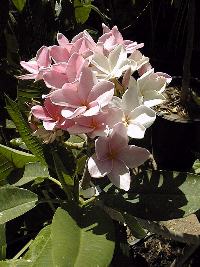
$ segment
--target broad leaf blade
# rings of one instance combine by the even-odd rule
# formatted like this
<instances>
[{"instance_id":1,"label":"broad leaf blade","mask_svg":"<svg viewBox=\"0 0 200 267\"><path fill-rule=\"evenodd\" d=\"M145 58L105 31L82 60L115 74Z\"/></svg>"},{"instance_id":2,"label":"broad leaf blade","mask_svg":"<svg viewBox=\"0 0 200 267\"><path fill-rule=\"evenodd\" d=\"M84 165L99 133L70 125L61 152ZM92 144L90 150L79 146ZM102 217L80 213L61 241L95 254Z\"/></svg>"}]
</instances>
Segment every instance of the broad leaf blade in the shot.
<instances>
[{"instance_id":1,"label":"broad leaf blade","mask_svg":"<svg viewBox=\"0 0 200 267\"><path fill-rule=\"evenodd\" d=\"M52 253L51 234L51 227L52 226L48 225L39 232L35 239L30 246L28 252L25 254L23 258L31 261L31 266L34 267L39 266L43 267L42 266L54 267L52 257Z\"/></svg>"},{"instance_id":2,"label":"broad leaf blade","mask_svg":"<svg viewBox=\"0 0 200 267\"><path fill-rule=\"evenodd\" d=\"M88 20L90 12L91 12L91 0L86 1L87 3L85 4L81 2L83 1L77 0L74 1L75 12L75 16L77 23L81 23L82 24L86 22Z\"/></svg>"},{"instance_id":3,"label":"broad leaf blade","mask_svg":"<svg viewBox=\"0 0 200 267\"><path fill-rule=\"evenodd\" d=\"M0 144L0 154L2 155L9 161L17 168L22 168L24 167L26 163L33 162L37 161L37 159L34 155L17 150Z\"/></svg>"},{"instance_id":4,"label":"broad leaf blade","mask_svg":"<svg viewBox=\"0 0 200 267\"><path fill-rule=\"evenodd\" d=\"M54 266L66 267L66 261L69 266L79 267L80 266L108 266L112 258L114 250L113 231L113 227L111 219L101 210L97 207L93 208L90 210L86 210L83 212L77 207L74 211L76 218L71 216L68 212L60 208L58 208L54 216L52 224L52 247Z\"/></svg>"},{"instance_id":5,"label":"broad leaf blade","mask_svg":"<svg viewBox=\"0 0 200 267\"><path fill-rule=\"evenodd\" d=\"M118 193L108 193L103 196L106 205L122 212L126 212L136 217L151 220L155 220L159 221L185 217L192 213L193 213L200 209L200 176L191 173L166 171L145 171L132 178L133 181L130 190L126 193L122 192Z\"/></svg>"},{"instance_id":6,"label":"broad leaf blade","mask_svg":"<svg viewBox=\"0 0 200 267\"><path fill-rule=\"evenodd\" d=\"M26 3L26 0L12 0L13 3L18 10L18 11L22 11Z\"/></svg>"},{"instance_id":7,"label":"broad leaf blade","mask_svg":"<svg viewBox=\"0 0 200 267\"><path fill-rule=\"evenodd\" d=\"M8 97L6 97L6 107L8 112L16 126L19 133L21 137L25 143L27 147L38 159L42 163L46 165L46 162L44 157L43 150L42 146L37 138L32 135L32 132L27 122L23 117L18 107L17 103L16 103Z\"/></svg>"},{"instance_id":8,"label":"broad leaf blade","mask_svg":"<svg viewBox=\"0 0 200 267\"><path fill-rule=\"evenodd\" d=\"M47 167L38 162L34 162L36 163L30 163L25 165L25 168L23 176L16 184L15 182L15 186L21 186L38 178L45 178L49 177L49 172Z\"/></svg>"},{"instance_id":9,"label":"broad leaf blade","mask_svg":"<svg viewBox=\"0 0 200 267\"><path fill-rule=\"evenodd\" d=\"M37 200L38 200L37 195L32 192L28 190L23 189L11 186L7 186L9 187L1 187L0 190L0 224L3 224L25 213L34 207L35 207Z\"/></svg>"}]
</instances>

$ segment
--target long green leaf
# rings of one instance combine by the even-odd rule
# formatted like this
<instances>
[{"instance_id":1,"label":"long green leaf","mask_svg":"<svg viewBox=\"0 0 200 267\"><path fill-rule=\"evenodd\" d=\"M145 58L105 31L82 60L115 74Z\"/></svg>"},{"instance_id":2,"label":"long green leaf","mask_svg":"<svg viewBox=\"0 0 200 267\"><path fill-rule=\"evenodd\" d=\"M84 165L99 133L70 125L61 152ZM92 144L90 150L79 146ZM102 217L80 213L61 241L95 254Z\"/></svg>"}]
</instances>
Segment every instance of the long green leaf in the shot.
<instances>
[{"instance_id":1,"label":"long green leaf","mask_svg":"<svg viewBox=\"0 0 200 267\"><path fill-rule=\"evenodd\" d=\"M73 196L73 191L74 181L72 177L68 173L64 165L57 152L55 151L52 152L55 168L59 180L62 185L63 189L68 197L68 200L72 200Z\"/></svg>"},{"instance_id":2,"label":"long green leaf","mask_svg":"<svg viewBox=\"0 0 200 267\"><path fill-rule=\"evenodd\" d=\"M6 240L6 229L5 224L0 224L0 260L4 260L6 257L6 249L7 245Z\"/></svg>"},{"instance_id":3,"label":"long green leaf","mask_svg":"<svg viewBox=\"0 0 200 267\"><path fill-rule=\"evenodd\" d=\"M122 212L126 212L136 217L151 220L155 220L159 221L185 217L192 213L193 213L200 209L200 176L190 173L166 171L145 171L134 177L132 177L132 181L131 189L126 193L122 192L116 193L108 192L101 197L105 200L105 205L120 211Z\"/></svg>"},{"instance_id":4,"label":"long green leaf","mask_svg":"<svg viewBox=\"0 0 200 267\"><path fill-rule=\"evenodd\" d=\"M68 212L60 208L58 208L53 218L51 235L52 237L52 249L54 266L64 267L68 266L79 267L108 266L112 258L114 250L115 245L113 239L113 226L112 221L100 208L96 207L89 210L82 211L77 208L73 207L75 217L70 216Z\"/></svg>"},{"instance_id":5,"label":"long green leaf","mask_svg":"<svg viewBox=\"0 0 200 267\"><path fill-rule=\"evenodd\" d=\"M47 167L38 162L34 162L36 163L30 163L25 165L25 168L23 176L19 181L15 183L15 186L20 186L32 181L38 178L45 178L49 177L49 172Z\"/></svg>"},{"instance_id":6,"label":"long green leaf","mask_svg":"<svg viewBox=\"0 0 200 267\"><path fill-rule=\"evenodd\" d=\"M31 262L30 266L33 267L40 267L44 266L53 267L56 265L53 265L52 253L51 234L51 227L52 226L48 225L39 232L35 239L31 244L28 251L24 256L23 258L26 260L32 261Z\"/></svg>"},{"instance_id":7,"label":"long green leaf","mask_svg":"<svg viewBox=\"0 0 200 267\"><path fill-rule=\"evenodd\" d=\"M38 159L42 163L46 165L46 162L44 157L43 150L42 146L37 138L32 135L32 132L27 122L23 117L18 107L17 103L12 100L8 97L6 97L6 107L8 112L16 126L19 133L21 137L25 143L27 147Z\"/></svg>"},{"instance_id":8,"label":"long green leaf","mask_svg":"<svg viewBox=\"0 0 200 267\"><path fill-rule=\"evenodd\" d=\"M35 207L38 198L36 194L28 190L23 189L11 186L0 187L0 224L3 224L25 213L34 207Z\"/></svg>"},{"instance_id":9,"label":"long green leaf","mask_svg":"<svg viewBox=\"0 0 200 267\"><path fill-rule=\"evenodd\" d=\"M25 165L26 164L30 162L34 162L38 160L37 159L34 155L17 150L0 144L0 154L2 155L9 161L17 168L23 168Z\"/></svg>"},{"instance_id":10,"label":"long green leaf","mask_svg":"<svg viewBox=\"0 0 200 267\"><path fill-rule=\"evenodd\" d=\"M26 3L26 0L12 0L13 3L18 10L18 11L22 11Z\"/></svg>"},{"instance_id":11,"label":"long green leaf","mask_svg":"<svg viewBox=\"0 0 200 267\"><path fill-rule=\"evenodd\" d=\"M4 157L4 156L0 154L0 181L4 180L14 169L15 167L12 162L11 162Z\"/></svg>"}]
</instances>

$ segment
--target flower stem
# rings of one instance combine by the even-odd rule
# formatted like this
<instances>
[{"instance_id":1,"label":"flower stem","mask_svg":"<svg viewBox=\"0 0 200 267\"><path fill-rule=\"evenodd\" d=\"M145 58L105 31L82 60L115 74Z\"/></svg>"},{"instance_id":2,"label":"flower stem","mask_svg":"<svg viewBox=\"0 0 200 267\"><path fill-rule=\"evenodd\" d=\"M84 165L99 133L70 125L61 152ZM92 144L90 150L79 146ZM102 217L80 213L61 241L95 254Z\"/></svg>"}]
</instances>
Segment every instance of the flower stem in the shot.
<instances>
[{"instance_id":1,"label":"flower stem","mask_svg":"<svg viewBox=\"0 0 200 267\"><path fill-rule=\"evenodd\" d=\"M19 258L29 247L33 241L33 239L32 239L17 253L13 258L13 260L15 260Z\"/></svg>"}]
</instances>

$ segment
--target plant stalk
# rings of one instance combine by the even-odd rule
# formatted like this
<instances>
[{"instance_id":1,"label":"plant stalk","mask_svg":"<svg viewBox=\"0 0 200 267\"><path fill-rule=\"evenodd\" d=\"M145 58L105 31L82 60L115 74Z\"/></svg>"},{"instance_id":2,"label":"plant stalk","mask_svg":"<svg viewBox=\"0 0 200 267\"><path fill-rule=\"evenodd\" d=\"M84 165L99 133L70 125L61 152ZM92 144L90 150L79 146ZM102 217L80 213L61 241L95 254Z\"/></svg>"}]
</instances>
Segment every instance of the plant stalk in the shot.
<instances>
[{"instance_id":1,"label":"plant stalk","mask_svg":"<svg viewBox=\"0 0 200 267\"><path fill-rule=\"evenodd\" d=\"M187 22L188 22L187 27L187 34L186 47L184 60L183 67L183 77L182 81L181 98L181 102L184 107L186 107L186 103L189 97L189 93L190 77L191 76L190 69L191 61L192 57L193 45L194 40L195 20L195 0L190 0L188 1L188 5Z\"/></svg>"}]
</instances>

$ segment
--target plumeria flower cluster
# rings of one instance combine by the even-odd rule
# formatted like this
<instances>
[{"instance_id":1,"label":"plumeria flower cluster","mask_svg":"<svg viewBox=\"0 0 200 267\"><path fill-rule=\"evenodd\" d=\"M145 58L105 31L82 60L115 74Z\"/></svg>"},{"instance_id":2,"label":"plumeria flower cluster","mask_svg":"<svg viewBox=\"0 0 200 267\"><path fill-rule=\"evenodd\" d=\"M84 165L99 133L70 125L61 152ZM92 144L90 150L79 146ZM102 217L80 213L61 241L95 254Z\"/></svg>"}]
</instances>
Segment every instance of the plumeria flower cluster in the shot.
<instances>
[{"instance_id":1,"label":"plumeria flower cluster","mask_svg":"<svg viewBox=\"0 0 200 267\"><path fill-rule=\"evenodd\" d=\"M150 154L146 149L129 144L129 138L143 138L146 129L152 125L156 116L155 112L151 107L160 103L165 100L163 93L167 84L172 80L170 76L164 73L154 71L149 62L149 58L145 57L139 50L144 45L128 40L124 40L116 25L111 30L103 23L103 33L96 43L87 31L81 32L70 41L61 33L56 34L58 44L49 47L43 46L38 50L36 57L27 62L22 61L20 65L30 73L18 77L23 79L43 80L50 92L43 96L43 104L31 107L31 113L34 118L42 122L42 126L33 133L49 144L66 131L71 134L85 134L94 142L95 152L88 160L88 169L91 177L97 178L107 176L115 186L127 191L130 187L130 169L140 166L148 159ZM138 76L136 80L133 75Z\"/></svg>"}]
</instances>

